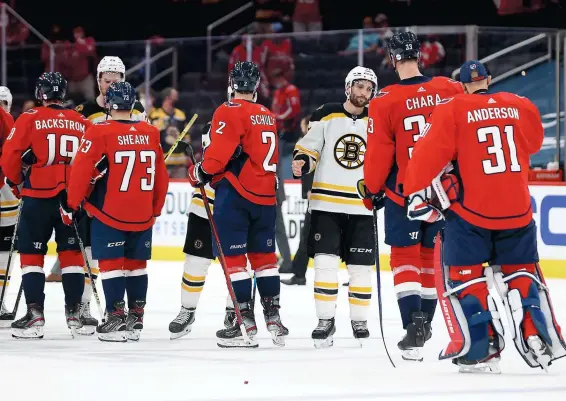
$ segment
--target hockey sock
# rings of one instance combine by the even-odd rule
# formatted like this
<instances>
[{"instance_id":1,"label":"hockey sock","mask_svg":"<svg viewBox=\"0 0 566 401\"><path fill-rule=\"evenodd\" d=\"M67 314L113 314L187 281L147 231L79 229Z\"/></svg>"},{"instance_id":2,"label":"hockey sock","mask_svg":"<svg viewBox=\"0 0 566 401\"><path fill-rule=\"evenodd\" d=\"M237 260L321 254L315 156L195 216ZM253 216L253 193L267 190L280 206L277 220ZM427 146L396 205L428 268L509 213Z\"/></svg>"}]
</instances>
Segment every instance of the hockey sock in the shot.
<instances>
[{"instance_id":1,"label":"hockey sock","mask_svg":"<svg viewBox=\"0 0 566 401\"><path fill-rule=\"evenodd\" d=\"M44 292L45 282L45 274L43 270L44 255L39 254L20 254L20 261L22 268L22 281L26 303L29 304L38 304L44 307L44 302L45 296Z\"/></svg>"},{"instance_id":2,"label":"hockey sock","mask_svg":"<svg viewBox=\"0 0 566 401\"><path fill-rule=\"evenodd\" d=\"M84 269L84 290L82 296L82 302L87 303L91 301L93 291L89 274L88 275L88 270L85 262ZM91 247L86 247L85 250L91 270L94 279L96 280L99 274L98 261L92 259L92 251Z\"/></svg>"},{"instance_id":3,"label":"hockey sock","mask_svg":"<svg viewBox=\"0 0 566 401\"><path fill-rule=\"evenodd\" d=\"M4 281L5 285L6 293L8 290L9 284L11 276L11 268L10 271L10 275L6 277L8 269L7 265L8 261L9 252L0 252L0 299L6 300L6 295L2 298L2 294L4 289Z\"/></svg>"},{"instance_id":4,"label":"hockey sock","mask_svg":"<svg viewBox=\"0 0 566 401\"><path fill-rule=\"evenodd\" d=\"M252 285L252 281L246 268L247 263L247 259L245 255L225 256L225 258L230 278L236 299L239 303L249 302L251 299Z\"/></svg>"},{"instance_id":5,"label":"hockey sock","mask_svg":"<svg viewBox=\"0 0 566 401\"><path fill-rule=\"evenodd\" d=\"M314 293L316 314L319 319L330 319L335 317L336 302L338 293L338 270L340 262L339 256L326 254L316 254L314 258L315 279L314 280Z\"/></svg>"},{"instance_id":6,"label":"hockey sock","mask_svg":"<svg viewBox=\"0 0 566 401\"><path fill-rule=\"evenodd\" d=\"M419 265L421 264L420 248L420 244L406 247L391 247L391 252L390 265L393 273L394 287L396 293L403 326L404 330L412 321L412 313L421 311L421 286L422 288Z\"/></svg>"},{"instance_id":7,"label":"hockey sock","mask_svg":"<svg viewBox=\"0 0 566 401\"><path fill-rule=\"evenodd\" d=\"M83 269L84 261L82 255L79 251L62 251L57 253L61 266L62 279L66 305L73 305L80 302L84 289L84 267Z\"/></svg>"},{"instance_id":8,"label":"hockey sock","mask_svg":"<svg viewBox=\"0 0 566 401\"><path fill-rule=\"evenodd\" d=\"M146 266L147 262L144 260L134 260L126 259L124 264L125 282L126 292L128 300L128 309L135 308L134 302L138 301L146 301L148 284L148 278Z\"/></svg>"},{"instance_id":9,"label":"hockey sock","mask_svg":"<svg viewBox=\"0 0 566 401\"><path fill-rule=\"evenodd\" d=\"M109 312L113 312L115 303L124 300L126 289L126 279L124 270L122 270L123 260L122 258L99 260L100 271L100 275L105 296L106 304L106 310Z\"/></svg>"},{"instance_id":10,"label":"hockey sock","mask_svg":"<svg viewBox=\"0 0 566 401\"><path fill-rule=\"evenodd\" d=\"M252 269L255 273L258 292L262 298L269 297L274 297L280 294L280 283L279 272L276 264L277 259L274 253L250 253L248 256Z\"/></svg>"},{"instance_id":11,"label":"hockey sock","mask_svg":"<svg viewBox=\"0 0 566 401\"><path fill-rule=\"evenodd\" d=\"M429 321L432 321L437 305L437 296L434 277L434 248L421 247L421 279L422 283L421 294L421 310L428 315Z\"/></svg>"},{"instance_id":12,"label":"hockey sock","mask_svg":"<svg viewBox=\"0 0 566 401\"><path fill-rule=\"evenodd\" d=\"M350 318L354 321L367 321L372 291L371 275L372 271L372 267L363 265L348 265L349 281L349 290L348 294L350 310Z\"/></svg>"},{"instance_id":13,"label":"hockey sock","mask_svg":"<svg viewBox=\"0 0 566 401\"><path fill-rule=\"evenodd\" d=\"M209 259L187 254L185 257L184 271L181 286L181 302L183 307L188 308L196 308L204 286L211 260Z\"/></svg>"}]
</instances>

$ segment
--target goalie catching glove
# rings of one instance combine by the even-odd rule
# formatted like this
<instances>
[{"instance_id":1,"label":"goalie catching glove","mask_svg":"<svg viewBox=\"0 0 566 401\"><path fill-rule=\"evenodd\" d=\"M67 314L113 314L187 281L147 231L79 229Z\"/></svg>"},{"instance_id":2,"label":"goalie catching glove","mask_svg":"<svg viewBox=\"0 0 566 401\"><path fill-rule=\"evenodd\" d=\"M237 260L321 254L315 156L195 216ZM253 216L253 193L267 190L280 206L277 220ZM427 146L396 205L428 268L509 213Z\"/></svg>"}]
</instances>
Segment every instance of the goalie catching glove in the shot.
<instances>
[{"instance_id":1,"label":"goalie catching glove","mask_svg":"<svg viewBox=\"0 0 566 401\"><path fill-rule=\"evenodd\" d=\"M419 220L431 223L444 219L442 211L448 209L452 203L459 201L459 192L460 190L458 178L452 174L444 174L435 178L430 186L422 190L412 194L407 199L407 215L410 220Z\"/></svg>"}]
</instances>

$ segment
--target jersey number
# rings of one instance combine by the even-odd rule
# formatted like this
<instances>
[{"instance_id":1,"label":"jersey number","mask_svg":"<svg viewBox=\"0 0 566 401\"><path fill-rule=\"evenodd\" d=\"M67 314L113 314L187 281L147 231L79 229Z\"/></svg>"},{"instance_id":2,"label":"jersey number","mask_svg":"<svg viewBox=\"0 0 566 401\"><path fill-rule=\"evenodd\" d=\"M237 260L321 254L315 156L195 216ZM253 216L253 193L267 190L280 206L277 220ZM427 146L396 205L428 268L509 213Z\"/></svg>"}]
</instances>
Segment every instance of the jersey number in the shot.
<instances>
[{"instance_id":1,"label":"jersey number","mask_svg":"<svg viewBox=\"0 0 566 401\"><path fill-rule=\"evenodd\" d=\"M57 142L57 134L53 133L47 134L48 146L48 160L46 165L52 165L55 161L56 157L59 156L66 159L64 160L59 160L58 163L61 164L67 163L70 161L67 159L73 159L79 147L79 138L75 136L69 135L60 135L58 143Z\"/></svg>"},{"instance_id":2,"label":"jersey number","mask_svg":"<svg viewBox=\"0 0 566 401\"><path fill-rule=\"evenodd\" d=\"M422 115L416 115L414 116L406 117L403 121L404 128L405 132L413 132L417 129L417 133L413 135L413 142L416 142L419 138L421 131L425 128L426 124L426 118ZM408 154L410 160L414 147L408 147Z\"/></svg>"},{"instance_id":3,"label":"jersey number","mask_svg":"<svg viewBox=\"0 0 566 401\"><path fill-rule=\"evenodd\" d=\"M266 156L263 162L263 167L265 171L272 172L276 172L276 163L270 163L275 151L276 143L276 134L271 131L262 131L262 144L269 144L269 148Z\"/></svg>"},{"instance_id":4,"label":"jersey number","mask_svg":"<svg viewBox=\"0 0 566 401\"><path fill-rule=\"evenodd\" d=\"M479 142L482 143L487 142L489 134L493 139L493 145L487 148L487 153L495 156L495 165L491 160L487 159L482 161L484 173L488 175L502 173L507 170L507 166L501 135L501 129L497 126L490 126L488 127L480 128L477 132ZM506 137L509 150L510 164L510 172L521 172L521 167L518 161L516 146L514 140L514 127L510 125L504 126L504 132Z\"/></svg>"},{"instance_id":5,"label":"jersey number","mask_svg":"<svg viewBox=\"0 0 566 401\"><path fill-rule=\"evenodd\" d=\"M132 175L136 161L136 151L132 150L128 151L119 151L115 153L115 164L123 164L126 158L126 169L123 176L120 188L120 192L126 192L128 191ZM150 177L142 177L140 180L140 189L143 191L152 191L154 187L155 175L155 171L156 151L139 151L139 162L150 165L146 168L146 172Z\"/></svg>"}]
</instances>

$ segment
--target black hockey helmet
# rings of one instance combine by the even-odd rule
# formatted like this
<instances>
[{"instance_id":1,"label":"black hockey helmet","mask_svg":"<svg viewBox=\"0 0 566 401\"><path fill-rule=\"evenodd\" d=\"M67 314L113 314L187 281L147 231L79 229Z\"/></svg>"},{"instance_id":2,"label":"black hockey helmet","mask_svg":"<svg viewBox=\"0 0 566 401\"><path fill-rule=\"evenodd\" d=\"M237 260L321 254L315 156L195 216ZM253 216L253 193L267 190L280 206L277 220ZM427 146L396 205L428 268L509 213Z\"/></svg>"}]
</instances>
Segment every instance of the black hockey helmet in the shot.
<instances>
[{"instance_id":1,"label":"black hockey helmet","mask_svg":"<svg viewBox=\"0 0 566 401\"><path fill-rule=\"evenodd\" d=\"M260 80L260 72L258 67L255 63L246 61L236 63L230 72L229 77L229 86L232 91L243 93L256 93Z\"/></svg>"},{"instance_id":2,"label":"black hockey helmet","mask_svg":"<svg viewBox=\"0 0 566 401\"><path fill-rule=\"evenodd\" d=\"M418 60L420 57L420 43L416 35L410 31L398 33L392 36L388 43L388 53L394 66L396 62L403 60L412 59Z\"/></svg>"},{"instance_id":3,"label":"black hockey helmet","mask_svg":"<svg viewBox=\"0 0 566 401\"><path fill-rule=\"evenodd\" d=\"M105 104L108 110L124 110L131 111L133 108L136 101L136 96L135 91L131 84L125 81L121 81L112 83L108 88L105 95Z\"/></svg>"},{"instance_id":4,"label":"black hockey helmet","mask_svg":"<svg viewBox=\"0 0 566 401\"><path fill-rule=\"evenodd\" d=\"M67 87L67 82L60 72L45 72L36 80L35 96L38 101L56 100L63 101L66 95Z\"/></svg>"}]
</instances>

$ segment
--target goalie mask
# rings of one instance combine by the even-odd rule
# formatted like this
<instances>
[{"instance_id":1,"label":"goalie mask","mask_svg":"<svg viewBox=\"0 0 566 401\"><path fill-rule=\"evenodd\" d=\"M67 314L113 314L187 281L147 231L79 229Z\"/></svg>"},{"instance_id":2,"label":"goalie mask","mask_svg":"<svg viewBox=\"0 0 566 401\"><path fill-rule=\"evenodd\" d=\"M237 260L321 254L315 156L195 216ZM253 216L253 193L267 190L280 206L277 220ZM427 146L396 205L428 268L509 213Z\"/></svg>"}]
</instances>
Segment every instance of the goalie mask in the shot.
<instances>
[{"instance_id":1,"label":"goalie mask","mask_svg":"<svg viewBox=\"0 0 566 401\"><path fill-rule=\"evenodd\" d=\"M345 93L348 100L350 99L351 90L353 85L355 81L362 80L367 80L373 84L373 90L371 95L370 100L376 96L378 91L378 79L375 73L372 69L364 67L358 66L350 71L346 77L345 82Z\"/></svg>"},{"instance_id":2,"label":"goalie mask","mask_svg":"<svg viewBox=\"0 0 566 401\"><path fill-rule=\"evenodd\" d=\"M0 86L0 102L2 102L2 107L9 113L11 109L13 98L11 93L8 87L4 86Z\"/></svg>"}]
</instances>

